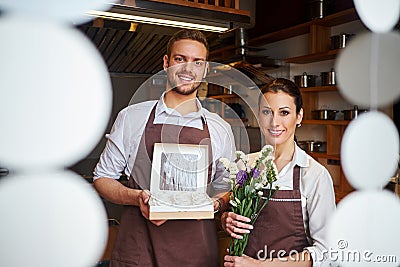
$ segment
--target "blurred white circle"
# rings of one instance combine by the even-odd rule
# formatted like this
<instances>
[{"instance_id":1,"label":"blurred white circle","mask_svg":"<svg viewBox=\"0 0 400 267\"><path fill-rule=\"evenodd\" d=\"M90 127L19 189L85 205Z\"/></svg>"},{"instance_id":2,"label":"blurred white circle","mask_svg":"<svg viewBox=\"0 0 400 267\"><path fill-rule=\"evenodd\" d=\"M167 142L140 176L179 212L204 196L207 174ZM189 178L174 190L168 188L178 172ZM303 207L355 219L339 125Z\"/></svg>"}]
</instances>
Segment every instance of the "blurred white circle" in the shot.
<instances>
[{"instance_id":1,"label":"blurred white circle","mask_svg":"<svg viewBox=\"0 0 400 267\"><path fill-rule=\"evenodd\" d=\"M0 107L0 119L2 126L0 142L0 161L5 166L16 169L24 169L70 166L88 154L98 142L103 135L111 112L112 98L111 84L109 74L102 57L88 39L77 30L62 25L45 23L35 20L22 19L16 16L0 19L0 34L2 38L0 45L0 97L2 101ZM30 29L21 34L21 29L28 24Z\"/></svg>"},{"instance_id":2,"label":"blurred white circle","mask_svg":"<svg viewBox=\"0 0 400 267\"><path fill-rule=\"evenodd\" d=\"M400 10L400 0L386 0L382 1L372 0L354 0L354 4L358 14L363 22L371 31L378 32L387 32L391 30L396 24L398 22Z\"/></svg>"},{"instance_id":3,"label":"blurred white circle","mask_svg":"<svg viewBox=\"0 0 400 267\"><path fill-rule=\"evenodd\" d=\"M387 34L366 33L356 36L340 54L336 62L336 66L339 88L342 94L352 103L364 106L386 106L393 103L400 95L398 76L398 69L400 69L400 36L397 32L385 33Z\"/></svg>"},{"instance_id":4,"label":"blurred white circle","mask_svg":"<svg viewBox=\"0 0 400 267\"><path fill-rule=\"evenodd\" d=\"M340 266L399 266L400 262L400 251L398 245L400 238L400 233L396 226L400 219L400 202L398 197L389 191L371 190L365 191L357 191L350 194L340 202L334 215L331 219L328 226L328 240L331 253L327 253L331 259L340 263Z\"/></svg>"},{"instance_id":5,"label":"blurred white circle","mask_svg":"<svg viewBox=\"0 0 400 267\"><path fill-rule=\"evenodd\" d=\"M0 182L0 209L1 213L0 228L0 266L6 266L81 267L93 266L101 257L106 245L108 233L107 216L103 203L91 185L75 174L70 172L50 172L3 177Z\"/></svg>"},{"instance_id":6,"label":"blurred white circle","mask_svg":"<svg viewBox=\"0 0 400 267\"><path fill-rule=\"evenodd\" d=\"M342 167L347 179L354 188L361 189L374 189L381 188L387 184L396 171L399 158L399 134L392 120L384 114L379 112L373 111L361 115L350 123L345 132L342 139L341 150L341 159Z\"/></svg>"},{"instance_id":7,"label":"blurred white circle","mask_svg":"<svg viewBox=\"0 0 400 267\"><path fill-rule=\"evenodd\" d=\"M111 8L111 3L117 1L113 0L112 1L98 0L73 0L65 1L43 0L32 0L28 1L24 0L0 0L0 6L3 11L17 14L21 14L25 16L29 16L63 22L74 22L78 24L92 20L93 18L86 15L84 13L90 10L104 11Z\"/></svg>"}]
</instances>

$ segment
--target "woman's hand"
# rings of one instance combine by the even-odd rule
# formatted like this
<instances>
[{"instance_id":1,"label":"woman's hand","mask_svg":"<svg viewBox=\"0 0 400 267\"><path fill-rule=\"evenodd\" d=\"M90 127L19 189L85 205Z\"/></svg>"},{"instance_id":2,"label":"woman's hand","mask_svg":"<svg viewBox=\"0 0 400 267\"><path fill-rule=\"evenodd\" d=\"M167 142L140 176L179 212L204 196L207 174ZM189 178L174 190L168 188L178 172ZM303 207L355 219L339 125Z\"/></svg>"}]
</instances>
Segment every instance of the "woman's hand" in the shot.
<instances>
[{"instance_id":1,"label":"woman's hand","mask_svg":"<svg viewBox=\"0 0 400 267\"><path fill-rule=\"evenodd\" d=\"M222 226L225 231L232 237L238 239L242 239L243 237L244 236L240 234L245 234L250 233L250 230L254 228L253 227L250 223L250 218L239 215L232 212L224 212L222 216L221 215Z\"/></svg>"},{"instance_id":2,"label":"woman's hand","mask_svg":"<svg viewBox=\"0 0 400 267\"><path fill-rule=\"evenodd\" d=\"M226 255L224 258L224 266L227 267L250 267L261 266L261 264L262 262L252 258L244 254L241 257L237 256L232 256Z\"/></svg>"},{"instance_id":3,"label":"woman's hand","mask_svg":"<svg viewBox=\"0 0 400 267\"><path fill-rule=\"evenodd\" d=\"M149 207L148 203L150 199L150 192L149 192L146 190L142 190L139 194L139 207L144 218L145 217L148 221L149 219ZM163 224L167 220L151 220L151 222L157 226L159 226Z\"/></svg>"}]
</instances>

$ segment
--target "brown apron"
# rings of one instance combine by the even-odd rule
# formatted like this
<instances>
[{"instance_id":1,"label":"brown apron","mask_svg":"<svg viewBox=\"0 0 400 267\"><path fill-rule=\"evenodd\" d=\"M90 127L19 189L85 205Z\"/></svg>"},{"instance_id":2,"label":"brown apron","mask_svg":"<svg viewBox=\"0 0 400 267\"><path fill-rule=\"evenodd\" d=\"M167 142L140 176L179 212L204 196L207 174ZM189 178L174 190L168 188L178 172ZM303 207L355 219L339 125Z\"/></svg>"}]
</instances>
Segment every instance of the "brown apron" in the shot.
<instances>
[{"instance_id":1,"label":"brown apron","mask_svg":"<svg viewBox=\"0 0 400 267\"><path fill-rule=\"evenodd\" d=\"M288 256L291 251L295 251L299 252L303 251L305 247L309 246L304 227L302 211L300 187L299 188L300 178L300 167L296 165L293 170L293 190L278 190L274 196L265 207L260 214L249 237L249 241L244 253L249 256L256 258L268 259L271 257L276 258L280 250L285 251L284 255L281 251L279 254L280 257ZM268 194L268 190L264 190L264 195Z\"/></svg>"},{"instance_id":2,"label":"brown apron","mask_svg":"<svg viewBox=\"0 0 400 267\"><path fill-rule=\"evenodd\" d=\"M142 216L138 206L127 206L122 216L117 239L112 255L111 267L152 266L166 267L171 266L205 266L210 267L219 266L218 242L214 220L169 220L160 226L156 226ZM154 143L158 143L205 144L209 145L209 159L212 160L211 142L207 124L203 119L203 130L190 127L162 124L153 124L156 111L154 106L141 139L132 173L128 183L129 187L139 189L149 189L151 173L151 161L153 157L153 151ZM209 182L211 177L211 164L209 164Z\"/></svg>"}]
</instances>

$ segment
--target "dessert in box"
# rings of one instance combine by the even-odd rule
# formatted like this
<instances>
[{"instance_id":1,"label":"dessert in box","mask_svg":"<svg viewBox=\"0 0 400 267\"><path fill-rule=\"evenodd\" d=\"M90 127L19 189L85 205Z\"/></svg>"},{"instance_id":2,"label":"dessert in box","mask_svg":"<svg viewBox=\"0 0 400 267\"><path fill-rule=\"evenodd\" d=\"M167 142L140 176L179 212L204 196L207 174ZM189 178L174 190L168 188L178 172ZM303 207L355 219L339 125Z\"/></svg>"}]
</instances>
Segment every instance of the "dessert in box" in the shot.
<instances>
[{"instance_id":1,"label":"dessert in box","mask_svg":"<svg viewBox=\"0 0 400 267\"><path fill-rule=\"evenodd\" d=\"M208 146L204 145L171 144L161 143L156 143L154 147L150 187L151 197L149 202L150 208L149 220L178 219L210 219L214 218L213 200L207 195L208 169Z\"/></svg>"}]
</instances>

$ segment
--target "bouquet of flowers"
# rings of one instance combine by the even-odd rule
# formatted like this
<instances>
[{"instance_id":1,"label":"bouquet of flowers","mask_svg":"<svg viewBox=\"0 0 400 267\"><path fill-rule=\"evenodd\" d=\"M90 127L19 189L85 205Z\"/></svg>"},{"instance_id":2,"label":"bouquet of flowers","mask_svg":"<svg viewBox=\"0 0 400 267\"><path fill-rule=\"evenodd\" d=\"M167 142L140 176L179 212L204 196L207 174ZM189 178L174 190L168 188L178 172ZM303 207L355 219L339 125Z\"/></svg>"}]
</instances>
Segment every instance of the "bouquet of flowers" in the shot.
<instances>
[{"instance_id":1,"label":"bouquet of flowers","mask_svg":"<svg viewBox=\"0 0 400 267\"><path fill-rule=\"evenodd\" d=\"M226 169L230 174L228 181L231 186L232 192L230 196L230 202L231 210L235 213L250 218L251 220L250 224L252 224L253 226L261 211L266 205L271 197L275 194L278 189L277 185L273 190L272 185L275 180L276 182L278 172L274 160L274 150L272 146L266 145L261 150L253 163L249 166L249 157L241 151L236 151L236 159L234 163L225 158L220 159ZM248 242L248 238L249 234L245 234L242 239L233 239L230 246L230 255L241 256ZM263 189L269 189L265 196Z\"/></svg>"}]
</instances>

